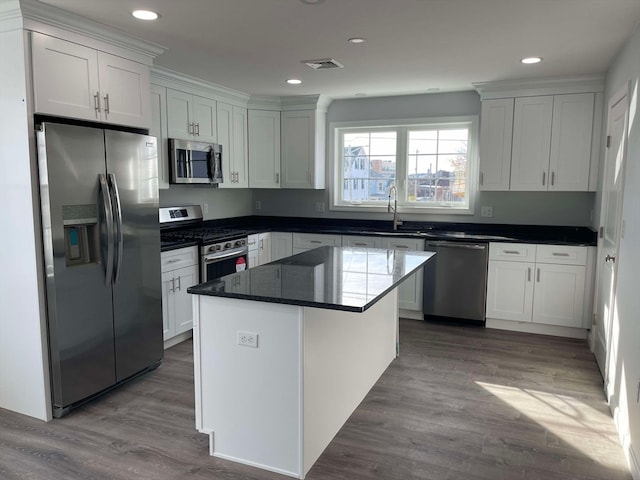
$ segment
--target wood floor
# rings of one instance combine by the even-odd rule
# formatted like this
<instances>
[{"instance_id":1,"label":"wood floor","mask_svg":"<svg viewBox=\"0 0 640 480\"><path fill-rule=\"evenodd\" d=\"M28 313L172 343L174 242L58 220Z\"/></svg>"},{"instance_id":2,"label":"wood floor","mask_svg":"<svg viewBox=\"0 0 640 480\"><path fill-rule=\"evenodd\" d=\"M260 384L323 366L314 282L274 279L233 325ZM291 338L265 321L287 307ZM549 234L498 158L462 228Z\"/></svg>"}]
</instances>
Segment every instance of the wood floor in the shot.
<instances>
[{"instance_id":1,"label":"wood floor","mask_svg":"<svg viewBox=\"0 0 640 480\"><path fill-rule=\"evenodd\" d=\"M385 373L307 475L307 480L360 479L533 480L601 480L631 479L602 393L601 380L594 360L583 341L467 327L449 327L403 319L401 323L401 355ZM46 423L0 409L0 478L4 480L31 479L157 480L172 479L271 480L285 477L208 456L208 437L195 431L191 341L186 341L166 351L166 359L157 370L71 413L67 418Z\"/></svg>"}]
</instances>

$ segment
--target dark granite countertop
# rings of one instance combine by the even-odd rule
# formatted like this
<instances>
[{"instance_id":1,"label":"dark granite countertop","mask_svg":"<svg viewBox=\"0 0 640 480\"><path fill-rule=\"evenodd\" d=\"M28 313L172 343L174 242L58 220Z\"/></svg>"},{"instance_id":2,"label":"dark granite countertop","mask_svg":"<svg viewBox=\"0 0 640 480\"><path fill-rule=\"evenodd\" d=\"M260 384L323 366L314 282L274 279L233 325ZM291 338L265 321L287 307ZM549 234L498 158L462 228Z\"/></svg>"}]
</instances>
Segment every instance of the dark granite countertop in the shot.
<instances>
[{"instance_id":1,"label":"dark granite countertop","mask_svg":"<svg viewBox=\"0 0 640 480\"><path fill-rule=\"evenodd\" d=\"M193 294L214 296L356 312L365 311L414 272L422 267L436 253L380 249L324 246L251 269L229 275L189 288L188 292Z\"/></svg>"}]
</instances>

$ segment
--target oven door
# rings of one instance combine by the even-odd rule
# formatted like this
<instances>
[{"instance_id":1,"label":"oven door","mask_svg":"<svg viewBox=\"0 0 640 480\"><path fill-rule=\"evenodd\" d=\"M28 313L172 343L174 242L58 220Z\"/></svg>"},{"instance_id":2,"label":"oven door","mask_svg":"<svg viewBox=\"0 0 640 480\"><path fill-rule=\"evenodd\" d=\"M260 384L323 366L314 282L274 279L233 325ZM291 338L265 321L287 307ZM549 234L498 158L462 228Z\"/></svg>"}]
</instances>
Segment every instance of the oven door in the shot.
<instances>
[{"instance_id":1,"label":"oven door","mask_svg":"<svg viewBox=\"0 0 640 480\"><path fill-rule=\"evenodd\" d=\"M204 282L230 274L245 270L247 266L247 261L248 251L246 247L238 249L228 250L222 253L203 255L201 258L201 281Z\"/></svg>"}]
</instances>

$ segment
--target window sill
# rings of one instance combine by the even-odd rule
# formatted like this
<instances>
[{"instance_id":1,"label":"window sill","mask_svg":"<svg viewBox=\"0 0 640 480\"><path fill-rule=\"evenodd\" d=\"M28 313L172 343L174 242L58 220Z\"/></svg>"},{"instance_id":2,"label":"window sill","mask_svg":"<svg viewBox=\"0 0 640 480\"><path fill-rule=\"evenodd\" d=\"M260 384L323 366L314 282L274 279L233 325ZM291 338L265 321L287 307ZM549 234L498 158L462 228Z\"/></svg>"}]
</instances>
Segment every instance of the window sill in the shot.
<instances>
[{"instance_id":1,"label":"window sill","mask_svg":"<svg viewBox=\"0 0 640 480\"><path fill-rule=\"evenodd\" d=\"M402 206L398 205L398 214L434 215L466 215L473 216L474 212L472 208L434 207L408 206ZM333 204L328 208L332 211L356 212L365 213L389 213L386 206L374 206L363 204Z\"/></svg>"}]
</instances>

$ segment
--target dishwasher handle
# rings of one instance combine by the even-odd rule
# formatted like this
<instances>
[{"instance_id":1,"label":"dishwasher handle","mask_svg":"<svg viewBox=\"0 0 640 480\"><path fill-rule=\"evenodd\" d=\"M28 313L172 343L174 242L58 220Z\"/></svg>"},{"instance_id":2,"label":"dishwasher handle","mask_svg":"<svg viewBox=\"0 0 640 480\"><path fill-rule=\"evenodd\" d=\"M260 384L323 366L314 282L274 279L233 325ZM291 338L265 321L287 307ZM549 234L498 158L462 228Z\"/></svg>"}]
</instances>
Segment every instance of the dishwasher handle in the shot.
<instances>
[{"instance_id":1,"label":"dishwasher handle","mask_svg":"<svg viewBox=\"0 0 640 480\"><path fill-rule=\"evenodd\" d=\"M432 247L435 248L443 248L441 247L450 248L454 248L474 250L486 250L488 244L471 244L467 243L447 242L442 242L438 243L430 243L426 244L426 248Z\"/></svg>"}]
</instances>

